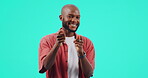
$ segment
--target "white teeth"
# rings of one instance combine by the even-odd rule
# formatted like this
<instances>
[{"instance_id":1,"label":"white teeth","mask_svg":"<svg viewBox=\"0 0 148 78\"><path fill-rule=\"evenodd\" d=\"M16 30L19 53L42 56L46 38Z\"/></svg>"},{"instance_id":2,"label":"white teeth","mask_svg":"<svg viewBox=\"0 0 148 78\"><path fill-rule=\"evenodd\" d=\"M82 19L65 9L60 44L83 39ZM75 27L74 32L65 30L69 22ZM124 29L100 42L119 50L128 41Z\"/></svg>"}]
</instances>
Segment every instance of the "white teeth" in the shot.
<instances>
[{"instance_id":1,"label":"white teeth","mask_svg":"<svg viewBox=\"0 0 148 78\"><path fill-rule=\"evenodd\" d=\"M77 26L75 24L71 24L73 26Z\"/></svg>"}]
</instances>

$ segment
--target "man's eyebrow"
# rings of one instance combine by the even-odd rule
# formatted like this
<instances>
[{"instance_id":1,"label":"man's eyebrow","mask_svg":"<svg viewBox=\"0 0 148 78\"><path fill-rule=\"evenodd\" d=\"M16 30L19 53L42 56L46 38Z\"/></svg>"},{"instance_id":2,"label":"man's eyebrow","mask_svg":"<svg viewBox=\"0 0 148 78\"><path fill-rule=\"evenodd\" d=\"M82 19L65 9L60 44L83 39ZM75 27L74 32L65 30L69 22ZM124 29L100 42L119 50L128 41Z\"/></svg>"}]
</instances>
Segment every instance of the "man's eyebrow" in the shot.
<instances>
[{"instance_id":1,"label":"man's eyebrow","mask_svg":"<svg viewBox=\"0 0 148 78\"><path fill-rule=\"evenodd\" d=\"M74 16L74 14L67 14L70 15ZM81 15L77 15L75 16L79 16Z\"/></svg>"}]
</instances>

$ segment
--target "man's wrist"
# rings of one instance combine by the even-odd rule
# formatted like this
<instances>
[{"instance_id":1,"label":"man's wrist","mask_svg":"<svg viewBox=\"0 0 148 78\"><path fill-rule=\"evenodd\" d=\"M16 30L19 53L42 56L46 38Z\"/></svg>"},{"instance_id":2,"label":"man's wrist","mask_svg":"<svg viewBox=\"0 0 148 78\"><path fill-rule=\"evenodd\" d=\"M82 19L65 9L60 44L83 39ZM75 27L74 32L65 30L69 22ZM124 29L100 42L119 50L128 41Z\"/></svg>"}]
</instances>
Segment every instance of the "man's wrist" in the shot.
<instances>
[{"instance_id":1,"label":"man's wrist","mask_svg":"<svg viewBox=\"0 0 148 78\"><path fill-rule=\"evenodd\" d=\"M61 45L61 43L56 42L54 46L57 50Z\"/></svg>"},{"instance_id":2,"label":"man's wrist","mask_svg":"<svg viewBox=\"0 0 148 78\"><path fill-rule=\"evenodd\" d=\"M78 55L78 56L80 59L86 57L86 53L84 52Z\"/></svg>"}]
</instances>

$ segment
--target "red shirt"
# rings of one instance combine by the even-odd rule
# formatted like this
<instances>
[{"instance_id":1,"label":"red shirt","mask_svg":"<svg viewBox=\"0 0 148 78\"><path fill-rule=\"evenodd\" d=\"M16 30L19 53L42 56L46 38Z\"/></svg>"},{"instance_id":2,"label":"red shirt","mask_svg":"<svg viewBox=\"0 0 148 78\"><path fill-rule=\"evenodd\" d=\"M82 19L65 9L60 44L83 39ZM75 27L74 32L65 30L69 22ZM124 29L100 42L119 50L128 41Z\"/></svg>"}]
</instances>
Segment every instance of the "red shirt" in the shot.
<instances>
[{"instance_id":1,"label":"red shirt","mask_svg":"<svg viewBox=\"0 0 148 78\"><path fill-rule=\"evenodd\" d=\"M57 51L55 62L53 66L48 70L45 69L43 65L43 61L48 53L49 51L50 53L50 51L54 45L56 41L56 33L55 33L48 35L42 38L40 43L39 50L39 71L40 73L44 73L46 70L46 78L68 78L68 61L67 63L68 57L68 48L66 43L63 43L63 45L59 47L58 52ZM93 44L89 39L83 36L82 35L82 39L84 43L83 44L83 50L85 51L86 55L86 57L92 66L94 70L95 61L94 63L95 53L95 52ZM79 65L79 78L86 78L83 73L81 69L80 64ZM76 33L76 35L75 38L77 35Z\"/></svg>"}]
</instances>

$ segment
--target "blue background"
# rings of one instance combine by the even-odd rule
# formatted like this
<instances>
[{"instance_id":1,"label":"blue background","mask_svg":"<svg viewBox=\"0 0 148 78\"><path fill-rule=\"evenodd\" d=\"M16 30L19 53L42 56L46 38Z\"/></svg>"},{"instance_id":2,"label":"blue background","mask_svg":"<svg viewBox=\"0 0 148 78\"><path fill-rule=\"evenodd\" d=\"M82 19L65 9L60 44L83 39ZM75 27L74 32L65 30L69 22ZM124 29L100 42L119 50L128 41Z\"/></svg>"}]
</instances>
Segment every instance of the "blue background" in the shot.
<instances>
[{"instance_id":1,"label":"blue background","mask_svg":"<svg viewBox=\"0 0 148 78\"><path fill-rule=\"evenodd\" d=\"M85 36L92 40L94 44L96 52L96 66L93 78L148 78L148 0L4 0L0 2L0 78L45 78L45 74L38 74L38 48L40 40L43 36L53 33L57 32L61 26L61 22L58 17L60 13L62 7L67 4L73 4L77 6L80 10L81 14L81 24L77 32L77 33Z\"/></svg>"}]
</instances>

